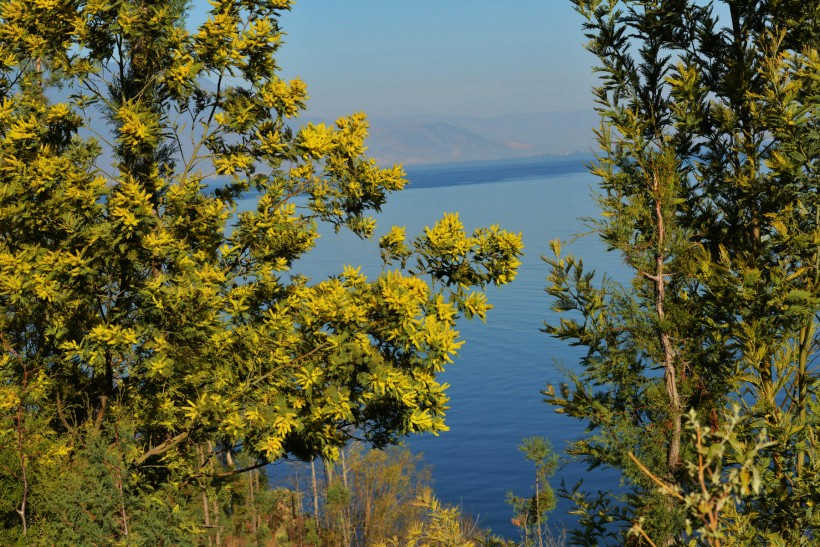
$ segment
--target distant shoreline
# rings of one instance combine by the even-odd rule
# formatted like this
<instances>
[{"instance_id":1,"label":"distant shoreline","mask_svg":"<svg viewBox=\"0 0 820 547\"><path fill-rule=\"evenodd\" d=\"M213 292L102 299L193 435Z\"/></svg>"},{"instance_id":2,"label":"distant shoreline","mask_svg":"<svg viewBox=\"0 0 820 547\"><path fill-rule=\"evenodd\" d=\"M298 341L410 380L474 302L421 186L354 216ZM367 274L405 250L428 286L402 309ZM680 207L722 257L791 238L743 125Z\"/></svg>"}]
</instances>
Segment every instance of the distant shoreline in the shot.
<instances>
[{"instance_id":1,"label":"distant shoreline","mask_svg":"<svg viewBox=\"0 0 820 547\"><path fill-rule=\"evenodd\" d=\"M588 171L586 165L595 157L590 153L574 153L570 154L545 154L534 156L514 158L481 160L458 162L437 163L406 165L405 169L409 183L407 189L415 189L436 187L494 183L533 178L551 178L573 173L580 173ZM441 182L444 177L448 182Z\"/></svg>"}]
</instances>

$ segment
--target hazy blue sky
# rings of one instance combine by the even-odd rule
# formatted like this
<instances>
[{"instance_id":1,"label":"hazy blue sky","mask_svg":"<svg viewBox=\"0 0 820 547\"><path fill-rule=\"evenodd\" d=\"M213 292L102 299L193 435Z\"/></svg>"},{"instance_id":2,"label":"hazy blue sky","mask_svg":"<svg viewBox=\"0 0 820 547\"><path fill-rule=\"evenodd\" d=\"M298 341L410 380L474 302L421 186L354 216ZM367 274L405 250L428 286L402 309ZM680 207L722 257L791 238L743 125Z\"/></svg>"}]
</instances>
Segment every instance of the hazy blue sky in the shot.
<instances>
[{"instance_id":1,"label":"hazy blue sky","mask_svg":"<svg viewBox=\"0 0 820 547\"><path fill-rule=\"evenodd\" d=\"M487 117L514 112L570 111L592 107L590 88L595 81L589 70L594 58L582 48L581 19L566 0L376 0L297 0L291 12L283 15L282 26L287 35L279 59L285 77L300 76L308 85L310 115L334 118L361 109L373 117L394 117L423 114L449 114Z\"/></svg>"}]
</instances>

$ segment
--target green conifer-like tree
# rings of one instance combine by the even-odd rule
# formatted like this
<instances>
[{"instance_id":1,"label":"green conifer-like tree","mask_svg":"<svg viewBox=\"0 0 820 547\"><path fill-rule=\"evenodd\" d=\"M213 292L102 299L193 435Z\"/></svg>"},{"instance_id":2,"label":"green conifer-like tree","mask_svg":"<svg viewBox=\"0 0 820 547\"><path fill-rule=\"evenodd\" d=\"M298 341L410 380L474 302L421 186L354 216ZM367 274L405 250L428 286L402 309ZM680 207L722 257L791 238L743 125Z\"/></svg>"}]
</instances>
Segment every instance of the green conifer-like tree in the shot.
<instances>
[{"instance_id":1,"label":"green conifer-like tree","mask_svg":"<svg viewBox=\"0 0 820 547\"><path fill-rule=\"evenodd\" d=\"M456 215L449 215L411 242L398 227L380 241L386 271L373 280L349 266L330 279L315 282L293 270L294 261L312 248L321 222L370 238L376 223L369 215L405 184L401 167L381 168L363 155L368 123L362 113L295 130L295 120L308 97L301 80L284 81L277 75L276 54L282 39L278 21L289 0L215 0L207 20L195 31L186 27L186 1L11 0L0 3L0 331L4 347L0 364L0 474L4 543L26 536L29 541L92 543L179 543L204 528L222 475L238 473L288 456L332 459L352 436L382 447L409 433L445 430L446 388L435 378L461 345L454 323L460 315L483 317L489 307L480 289L514 279L522 239L495 227L466 233ZM188 508L204 494L204 521L194 521ZM238 200L256 195L256 207L237 213Z\"/></svg>"},{"instance_id":2,"label":"green conifer-like tree","mask_svg":"<svg viewBox=\"0 0 820 547\"><path fill-rule=\"evenodd\" d=\"M818 179L820 98L817 83L820 7L815 3L794 2L586 1L573 1L584 20L589 49L598 57L602 84L594 90L602 122L597 134L601 152L591 171L601 179L599 235L611 250L620 253L634 277L628 287L605 278L598 284L579 259L561 254L560 244L554 242L548 291L555 299L553 309L568 314L546 331L588 349L578 373L565 385L546 389L547 400L558 410L588 423L590 435L572 445L570 452L594 466L605 465L621 470L629 487L620 508L610 515L637 534L620 540L670 545L682 542L696 529L713 545L730 536L764 544L803 544L816 537L817 375L812 365L818 353L818 314L820 310L820 245ZM730 484L725 498L708 495L717 484Z\"/></svg>"}]
</instances>

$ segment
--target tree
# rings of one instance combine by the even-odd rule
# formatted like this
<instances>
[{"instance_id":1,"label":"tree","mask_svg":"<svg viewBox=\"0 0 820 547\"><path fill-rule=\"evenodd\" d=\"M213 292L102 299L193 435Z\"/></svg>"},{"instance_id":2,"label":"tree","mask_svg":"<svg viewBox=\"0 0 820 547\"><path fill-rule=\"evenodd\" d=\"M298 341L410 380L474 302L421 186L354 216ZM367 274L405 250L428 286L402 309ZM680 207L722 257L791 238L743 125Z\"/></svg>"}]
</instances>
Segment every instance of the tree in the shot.
<instances>
[{"instance_id":1,"label":"tree","mask_svg":"<svg viewBox=\"0 0 820 547\"><path fill-rule=\"evenodd\" d=\"M514 279L521 247L521 237L493 227L467 234L454 213L409 242L397 227L379 241L386 271L373 280L349 266L330 279L314 282L294 270L295 261L312 248L321 222L371 238L376 223L369 215L405 184L400 166L381 168L363 155L368 123L362 113L296 130L295 120L308 98L304 82L279 78L275 58L282 36L277 20L290 1L216 0L207 19L196 31L188 31L183 0L77 1L36 2L9 0L0 7L0 332L6 342L0 388L3 488L27 476L13 503L20 517L11 533L51 539L63 508L32 504L56 485L78 489L75 504L96 524L75 533L76 542L114 543L173 529L185 536L198 528L176 510L202 492L212 496L221 476L253 469L285 457L333 459L351 437L382 447L409 433L444 431L445 387L435 378L462 345L454 326L459 315L483 317L489 307L480 289ZM113 497L104 498L80 488L89 472ZM254 208L237 212L239 201L256 195ZM107 537L98 536L100 518L111 530Z\"/></svg>"},{"instance_id":2,"label":"tree","mask_svg":"<svg viewBox=\"0 0 820 547\"><path fill-rule=\"evenodd\" d=\"M394 538L405 539L412 524L424 518L424 510L415 504L418 494L424 489L430 489L431 473L429 468L422 465L422 455L415 455L404 447L390 447L384 450L364 450L360 444L354 444L344 451L344 458L336 466L329 462L326 466L321 490L322 508L322 527L326 534L324 543L357 546L373 545Z\"/></svg>"},{"instance_id":3,"label":"tree","mask_svg":"<svg viewBox=\"0 0 820 547\"><path fill-rule=\"evenodd\" d=\"M550 442L543 437L536 436L523 439L519 449L524 455L525 459L533 463L535 467L535 479L532 487L535 492L533 496L526 498L517 497L511 490L507 495L507 503L512 506L515 516L511 521L523 531L523 544L544 547L544 526L546 522L546 514L554 509L556 505L556 499L548 480L555 472L558 466L558 456L554 453ZM528 536L532 533L533 539Z\"/></svg>"},{"instance_id":4,"label":"tree","mask_svg":"<svg viewBox=\"0 0 820 547\"><path fill-rule=\"evenodd\" d=\"M597 134L602 153L591 168L600 179L602 219L595 223L596 231L611 250L621 253L634 278L628 288L605 277L598 285L576 257L562 255L560 243L554 241L548 291L555 299L553 309L570 314L546 329L550 334L587 348L579 373L558 389L548 387L545 397L560 411L587 422L591 435L573 444L569 452L594 466L605 465L622 470L630 489L623 499L627 516L613 510L613 519L624 518L623 533L638 522L644 535L628 540L672 544L686 537L687 523L700 518L667 494L674 490L683 497L702 488L690 472L698 455L697 437L684 432L684 416L693 411L695 421L722 432L730 405L740 405L740 416L730 432L737 454L758 446L753 465L761 477L759 491L746 491L732 512L723 513L721 526L742 520L755 528L760 542L808 543L818 525L811 500L817 493L816 473L817 377L810 364L818 351L820 251L818 225L818 114L820 110L817 82L820 7L812 3L781 1L575 1L603 79L594 92L602 122ZM719 473L729 474L746 461L722 461ZM669 487L660 490L653 476Z\"/></svg>"}]
</instances>

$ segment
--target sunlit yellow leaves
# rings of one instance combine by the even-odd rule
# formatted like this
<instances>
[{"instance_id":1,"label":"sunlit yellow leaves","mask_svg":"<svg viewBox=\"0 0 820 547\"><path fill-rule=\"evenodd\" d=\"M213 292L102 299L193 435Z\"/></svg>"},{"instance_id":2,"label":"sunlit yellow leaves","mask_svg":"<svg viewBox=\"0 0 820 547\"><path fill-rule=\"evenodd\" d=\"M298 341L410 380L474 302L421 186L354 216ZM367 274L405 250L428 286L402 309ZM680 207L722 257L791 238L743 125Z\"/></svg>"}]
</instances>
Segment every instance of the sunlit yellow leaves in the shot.
<instances>
[{"instance_id":1,"label":"sunlit yellow leaves","mask_svg":"<svg viewBox=\"0 0 820 547\"><path fill-rule=\"evenodd\" d=\"M309 365L295 372L295 378L300 388L304 390L308 391L318 384L318 381L321 377L321 370L317 367Z\"/></svg>"},{"instance_id":2,"label":"sunlit yellow leaves","mask_svg":"<svg viewBox=\"0 0 820 547\"><path fill-rule=\"evenodd\" d=\"M410 425L409 429L412 431L416 431L421 432L433 430L433 420L428 410L413 410L410 416Z\"/></svg>"},{"instance_id":3,"label":"sunlit yellow leaves","mask_svg":"<svg viewBox=\"0 0 820 547\"><path fill-rule=\"evenodd\" d=\"M248 169L253 164L253 158L247 155L241 154L231 154L224 156L215 156L213 160L214 166L217 174L222 175L232 175L240 171Z\"/></svg>"},{"instance_id":4,"label":"sunlit yellow leaves","mask_svg":"<svg viewBox=\"0 0 820 547\"><path fill-rule=\"evenodd\" d=\"M107 9L109 9L111 4L110 4L109 0L88 0L85 4L85 15L91 17L96 16L100 14Z\"/></svg>"},{"instance_id":5,"label":"sunlit yellow leaves","mask_svg":"<svg viewBox=\"0 0 820 547\"><path fill-rule=\"evenodd\" d=\"M380 239L380 246L388 251L397 247L402 247L406 248L405 244L406 230L404 227L392 226L389 232Z\"/></svg>"},{"instance_id":6,"label":"sunlit yellow leaves","mask_svg":"<svg viewBox=\"0 0 820 547\"><path fill-rule=\"evenodd\" d=\"M62 122L71 115L71 109L69 105L65 103L58 103L51 106L46 112L45 121L51 124Z\"/></svg>"},{"instance_id":7,"label":"sunlit yellow leaves","mask_svg":"<svg viewBox=\"0 0 820 547\"><path fill-rule=\"evenodd\" d=\"M134 228L139 224L139 219L128 209L121 207L115 207L111 213L113 218L117 219L122 225L126 234L132 233Z\"/></svg>"},{"instance_id":8,"label":"sunlit yellow leaves","mask_svg":"<svg viewBox=\"0 0 820 547\"><path fill-rule=\"evenodd\" d=\"M135 181L126 180L121 182L116 193L109 197L108 206L111 217L120 227L124 235L128 236L132 235L137 227L147 220L151 213L150 194L141 188Z\"/></svg>"},{"instance_id":9,"label":"sunlit yellow leaves","mask_svg":"<svg viewBox=\"0 0 820 547\"><path fill-rule=\"evenodd\" d=\"M198 55L206 67L221 70L227 69L231 66L241 62L241 55L233 45L239 37L238 26L240 22L237 11L231 2L221 1L219 2L210 2L214 8L209 18L200 27L195 37L195 48Z\"/></svg>"},{"instance_id":10,"label":"sunlit yellow leaves","mask_svg":"<svg viewBox=\"0 0 820 547\"><path fill-rule=\"evenodd\" d=\"M54 278L53 272L49 266L54 265L63 265L59 255L49 254L36 254L35 249L28 249L15 254L0 252L0 294L4 294L13 303L18 302L25 294L44 301L52 301L60 295L60 285ZM70 254L65 261L69 264L76 264ZM43 267L38 269L36 262L40 262Z\"/></svg>"},{"instance_id":11,"label":"sunlit yellow leaves","mask_svg":"<svg viewBox=\"0 0 820 547\"><path fill-rule=\"evenodd\" d=\"M343 268L341 276L345 279L345 286L359 286L367 281L367 277L361 273L361 267L354 267L346 264Z\"/></svg>"},{"instance_id":12,"label":"sunlit yellow leaves","mask_svg":"<svg viewBox=\"0 0 820 547\"><path fill-rule=\"evenodd\" d=\"M147 361L147 366L148 376L156 378L167 378L171 376L172 370L172 362L167 355L159 353L161 354L155 354L152 358Z\"/></svg>"},{"instance_id":13,"label":"sunlit yellow leaves","mask_svg":"<svg viewBox=\"0 0 820 547\"><path fill-rule=\"evenodd\" d=\"M386 264L391 264L396 260L403 268L412 252L405 242L405 233L406 231L404 227L393 226L388 233L381 237L379 241L379 245L382 259Z\"/></svg>"},{"instance_id":14,"label":"sunlit yellow leaves","mask_svg":"<svg viewBox=\"0 0 820 547\"><path fill-rule=\"evenodd\" d=\"M438 321L446 325L452 326L454 323L456 315L456 310L452 303L445 300L442 294L437 294L434 299L432 309Z\"/></svg>"},{"instance_id":15,"label":"sunlit yellow leaves","mask_svg":"<svg viewBox=\"0 0 820 547\"><path fill-rule=\"evenodd\" d=\"M0 27L0 38L24 58L50 58L54 67L65 69L68 65L68 49L77 42L78 33L82 28L82 18L76 8L76 4L70 0L12 0L3 3L0 9L0 17L3 23ZM48 25L42 22L49 21Z\"/></svg>"},{"instance_id":16,"label":"sunlit yellow leaves","mask_svg":"<svg viewBox=\"0 0 820 547\"><path fill-rule=\"evenodd\" d=\"M195 403L189 400L187 401L188 405L182 408L184 415L189 422L193 422L198 419L200 415L200 411Z\"/></svg>"},{"instance_id":17,"label":"sunlit yellow leaves","mask_svg":"<svg viewBox=\"0 0 820 547\"><path fill-rule=\"evenodd\" d=\"M137 26L140 20L140 15L137 7L129 3L124 2L119 5L119 8L117 18L117 22L123 34L128 35L134 35Z\"/></svg>"},{"instance_id":18,"label":"sunlit yellow leaves","mask_svg":"<svg viewBox=\"0 0 820 547\"><path fill-rule=\"evenodd\" d=\"M276 64L274 60L273 55L281 40L281 36L270 18L263 17L253 19L240 36L234 45L237 50L244 56L243 61L240 65L246 78L253 80L271 75L276 68Z\"/></svg>"},{"instance_id":19,"label":"sunlit yellow leaves","mask_svg":"<svg viewBox=\"0 0 820 547\"><path fill-rule=\"evenodd\" d=\"M453 359L465 341L458 339L459 333L449 325L438 321L432 317L428 317L424 321L425 327L424 332L424 343L428 353L429 365L437 372L442 372L445 363L453 363Z\"/></svg>"},{"instance_id":20,"label":"sunlit yellow leaves","mask_svg":"<svg viewBox=\"0 0 820 547\"><path fill-rule=\"evenodd\" d=\"M485 294L480 292L471 292L465 300L464 303L464 307L467 318L471 318L472 316L476 316L483 320L486 318L486 312L492 307L487 302Z\"/></svg>"},{"instance_id":21,"label":"sunlit yellow leaves","mask_svg":"<svg viewBox=\"0 0 820 547\"><path fill-rule=\"evenodd\" d=\"M117 118L120 123L118 130L118 135L117 140L125 146L138 149L155 145L158 139L160 127L158 122L152 114L146 111L135 102L128 101L119 108L116 114Z\"/></svg>"},{"instance_id":22,"label":"sunlit yellow leaves","mask_svg":"<svg viewBox=\"0 0 820 547\"><path fill-rule=\"evenodd\" d=\"M521 234L510 233L500 229L496 224L487 229L480 229L475 231L474 241L477 245L476 255L486 260L485 265L487 272L487 280L497 285L502 285L512 282L516 276L517 270L521 263L518 258L523 248L523 242Z\"/></svg>"},{"instance_id":23,"label":"sunlit yellow leaves","mask_svg":"<svg viewBox=\"0 0 820 547\"><path fill-rule=\"evenodd\" d=\"M87 339L101 345L112 347L129 347L137 342L138 336L135 330L117 325L98 325L89 332Z\"/></svg>"},{"instance_id":24,"label":"sunlit yellow leaves","mask_svg":"<svg viewBox=\"0 0 820 547\"><path fill-rule=\"evenodd\" d=\"M32 117L25 119L17 119L9 128L6 133L6 138L11 141L22 141L35 138L38 134L38 124L36 119Z\"/></svg>"},{"instance_id":25,"label":"sunlit yellow leaves","mask_svg":"<svg viewBox=\"0 0 820 547\"><path fill-rule=\"evenodd\" d=\"M231 439L239 439L244 431L245 429L246 423L240 413L234 411L228 414L227 417L222 420L219 426L220 432L228 438Z\"/></svg>"},{"instance_id":26,"label":"sunlit yellow leaves","mask_svg":"<svg viewBox=\"0 0 820 547\"><path fill-rule=\"evenodd\" d=\"M9 121L13 120L15 106L15 102L12 98L8 97L0 98L0 128L5 128Z\"/></svg>"},{"instance_id":27,"label":"sunlit yellow leaves","mask_svg":"<svg viewBox=\"0 0 820 547\"><path fill-rule=\"evenodd\" d=\"M272 436L268 436L258 448L269 460L273 461L279 458L282 454L282 439Z\"/></svg>"},{"instance_id":28,"label":"sunlit yellow leaves","mask_svg":"<svg viewBox=\"0 0 820 547\"><path fill-rule=\"evenodd\" d=\"M420 315L420 310L428 295L428 286L418 278L404 276L400 271L391 271L383 275L379 280L380 296L387 310L407 320L413 319Z\"/></svg>"},{"instance_id":29,"label":"sunlit yellow leaves","mask_svg":"<svg viewBox=\"0 0 820 547\"><path fill-rule=\"evenodd\" d=\"M259 89L258 93L259 97L265 106L270 109L274 109L286 118L294 117L298 112L304 108L305 102L308 98L307 93L307 88L304 82L298 78L287 82L277 77L273 77L272 79L264 83Z\"/></svg>"},{"instance_id":30,"label":"sunlit yellow leaves","mask_svg":"<svg viewBox=\"0 0 820 547\"><path fill-rule=\"evenodd\" d=\"M52 301L56 295L58 286L56 283L48 279L47 275L38 273L34 275L31 280L33 287L33 293L36 298L47 301Z\"/></svg>"},{"instance_id":31,"label":"sunlit yellow leaves","mask_svg":"<svg viewBox=\"0 0 820 547\"><path fill-rule=\"evenodd\" d=\"M250 425L255 425L261 422L262 418L260 412L255 409L248 409L245 413L245 418Z\"/></svg>"},{"instance_id":32,"label":"sunlit yellow leaves","mask_svg":"<svg viewBox=\"0 0 820 547\"><path fill-rule=\"evenodd\" d=\"M341 153L347 156L355 157L361 155L365 150L365 140L368 134L369 123L364 112L357 112L350 116L337 119L335 123L337 136L336 139ZM392 190L397 188L388 188Z\"/></svg>"},{"instance_id":33,"label":"sunlit yellow leaves","mask_svg":"<svg viewBox=\"0 0 820 547\"><path fill-rule=\"evenodd\" d=\"M290 178L298 180L312 180L314 173L314 165L311 163L304 163L295 165L290 168L289 173Z\"/></svg>"},{"instance_id":34,"label":"sunlit yellow leaves","mask_svg":"<svg viewBox=\"0 0 820 547\"><path fill-rule=\"evenodd\" d=\"M285 413L287 414L277 416L274 420L272 425L279 435L284 436L293 430L296 425L296 413L292 412Z\"/></svg>"},{"instance_id":35,"label":"sunlit yellow leaves","mask_svg":"<svg viewBox=\"0 0 820 547\"><path fill-rule=\"evenodd\" d=\"M298 141L305 154L317 160L327 154L334 142L332 130L323 124L313 125L315 124L309 124L300 130Z\"/></svg>"},{"instance_id":36,"label":"sunlit yellow leaves","mask_svg":"<svg viewBox=\"0 0 820 547\"><path fill-rule=\"evenodd\" d=\"M191 38L185 29L177 27L173 29L169 38L169 57L170 63L161 78L171 92L182 99L186 92L193 90L196 85L196 80L202 69L201 63L197 62L192 53Z\"/></svg>"},{"instance_id":37,"label":"sunlit yellow leaves","mask_svg":"<svg viewBox=\"0 0 820 547\"><path fill-rule=\"evenodd\" d=\"M243 49L257 47L277 43L281 41L281 35L277 32L275 27L269 19L256 19L251 22L246 31L244 31L241 38L235 46L239 49Z\"/></svg>"},{"instance_id":38,"label":"sunlit yellow leaves","mask_svg":"<svg viewBox=\"0 0 820 547\"><path fill-rule=\"evenodd\" d=\"M144 242L147 249L155 256L166 254L169 248L175 244L177 240L166 230L158 230L147 233Z\"/></svg>"},{"instance_id":39,"label":"sunlit yellow leaves","mask_svg":"<svg viewBox=\"0 0 820 547\"><path fill-rule=\"evenodd\" d=\"M266 155L274 156L286 150L288 145L283 141L283 135L277 130L270 127L263 127L255 133L256 143L261 154Z\"/></svg>"},{"instance_id":40,"label":"sunlit yellow leaves","mask_svg":"<svg viewBox=\"0 0 820 547\"><path fill-rule=\"evenodd\" d=\"M464 256L471 246L471 242L465 237L464 228L457 213L445 213L442 219L437 222L432 228L428 227L424 230L425 238L431 252L437 256Z\"/></svg>"},{"instance_id":41,"label":"sunlit yellow leaves","mask_svg":"<svg viewBox=\"0 0 820 547\"><path fill-rule=\"evenodd\" d=\"M17 408L20 403L20 399L16 390L9 386L2 386L0 389L0 411L7 412L11 412L12 410Z\"/></svg>"},{"instance_id":42,"label":"sunlit yellow leaves","mask_svg":"<svg viewBox=\"0 0 820 547\"><path fill-rule=\"evenodd\" d=\"M423 236L417 239L414 244L419 255L419 265L445 285L457 287L459 306L463 311L464 287L474 285L481 287L491 283L499 285L508 283L514 279L520 262L518 258L521 254L523 246L521 235L500 230L497 226L476 229L471 237L467 236L457 214L445 214L443 218L432 227L426 228Z\"/></svg>"}]
</instances>

